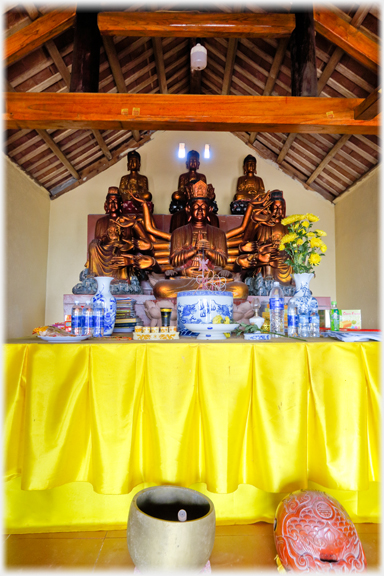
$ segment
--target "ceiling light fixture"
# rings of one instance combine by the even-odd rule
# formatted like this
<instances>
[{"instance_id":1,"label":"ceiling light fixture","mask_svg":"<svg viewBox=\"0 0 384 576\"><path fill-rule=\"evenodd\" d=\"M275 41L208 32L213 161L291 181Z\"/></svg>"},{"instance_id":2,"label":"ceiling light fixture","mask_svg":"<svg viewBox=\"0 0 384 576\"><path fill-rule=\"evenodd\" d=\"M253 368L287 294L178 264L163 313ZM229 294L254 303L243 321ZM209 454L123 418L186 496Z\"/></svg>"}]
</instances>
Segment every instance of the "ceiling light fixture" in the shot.
<instances>
[{"instance_id":1,"label":"ceiling light fixture","mask_svg":"<svg viewBox=\"0 0 384 576\"><path fill-rule=\"evenodd\" d=\"M210 148L209 144L205 144L204 153L204 158L209 159L210 157Z\"/></svg>"},{"instance_id":2,"label":"ceiling light fixture","mask_svg":"<svg viewBox=\"0 0 384 576\"><path fill-rule=\"evenodd\" d=\"M181 158L185 158L185 143L179 143L178 157Z\"/></svg>"},{"instance_id":3,"label":"ceiling light fixture","mask_svg":"<svg viewBox=\"0 0 384 576\"><path fill-rule=\"evenodd\" d=\"M207 65L207 51L205 47L198 43L191 49L190 59L191 63L191 70L203 70Z\"/></svg>"}]
</instances>

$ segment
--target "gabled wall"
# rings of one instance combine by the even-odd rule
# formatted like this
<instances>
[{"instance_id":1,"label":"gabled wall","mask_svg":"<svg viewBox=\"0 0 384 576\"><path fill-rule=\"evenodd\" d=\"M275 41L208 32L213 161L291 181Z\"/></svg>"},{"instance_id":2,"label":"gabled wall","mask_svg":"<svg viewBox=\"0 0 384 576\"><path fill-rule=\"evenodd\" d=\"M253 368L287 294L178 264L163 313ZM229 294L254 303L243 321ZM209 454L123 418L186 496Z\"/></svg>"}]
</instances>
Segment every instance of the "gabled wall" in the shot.
<instances>
[{"instance_id":1,"label":"gabled wall","mask_svg":"<svg viewBox=\"0 0 384 576\"><path fill-rule=\"evenodd\" d=\"M380 308L379 286L380 280L380 260L379 253L380 235L379 231L380 207L380 169L379 167L349 191L336 202L336 266L337 299L338 307L342 309L360 309L362 313L362 327L375 329L379 328Z\"/></svg>"},{"instance_id":2,"label":"gabled wall","mask_svg":"<svg viewBox=\"0 0 384 576\"><path fill-rule=\"evenodd\" d=\"M271 163L259 157L239 139L230 133L208 132L155 132L152 140L139 149L141 157L141 173L147 176L152 194L156 213L167 213L172 193L176 190L179 175L186 171L185 162L177 157L178 143L185 142L187 151L194 149L200 153L200 171L206 175L208 183L212 183L215 189L220 214L227 214L236 189L237 178L242 175L242 160L250 153L257 156L257 174L263 178L266 189L282 189L287 205L287 214L311 212L320 217L319 227L327 232L328 252L317 270L316 277L310 285L314 295L336 297L335 238L334 205L327 201L318 194L307 190L297 181L286 175ZM51 323L63 320L63 294L70 294L74 285L79 281L79 275L86 261L87 251L87 214L102 214L106 194L109 186L118 186L122 176L127 173L126 156L119 163L77 188L52 201L49 234L46 322ZM205 143L211 145L211 157L208 161L202 157Z\"/></svg>"},{"instance_id":3,"label":"gabled wall","mask_svg":"<svg viewBox=\"0 0 384 576\"><path fill-rule=\"evenodd\" d=\"M47 191L35 183L6 157L4 157L6 218L4 224L5 260L6 274L5 272L4 314L6 322L5 337L10 338L16 338L31 335L33 329L44 324L45 316L47 277L48 242L50 202Z\"/></svg>"}]
</instances>

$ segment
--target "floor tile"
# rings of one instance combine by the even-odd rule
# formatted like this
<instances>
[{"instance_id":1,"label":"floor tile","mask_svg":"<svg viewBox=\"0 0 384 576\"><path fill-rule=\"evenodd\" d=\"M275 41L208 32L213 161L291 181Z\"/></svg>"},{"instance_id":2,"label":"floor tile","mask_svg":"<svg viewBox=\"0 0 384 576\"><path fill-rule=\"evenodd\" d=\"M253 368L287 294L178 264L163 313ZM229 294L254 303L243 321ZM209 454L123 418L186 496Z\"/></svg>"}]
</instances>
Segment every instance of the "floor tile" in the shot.
<instances>
[{"instance_id":1,"label":"floor tile","mask_svg":"<svg viewBox=\"0 0 384 576\"><path fill-rule=\"evenodd\" d=\"M121 569L134 570L134 565L128 551L127 542L125 538L106 538L103 543L100 553L95 566L95 570L100 569Z\"/></svg>"},{"instance_id":2,"label":"floor tile","mask_svg":"<svg viewBox=\"0 0 384 576\"><path fill-rule=\"evenodd\" d=\"M91 538L83 539L69 538L65 539L43 538L37 539L19 538L11 536L7 541L4 547L4 564L6 568L47 568L51 569L55 568L88 568L92 570L104 540Z\"/></svg>"},{"instance_id":3,"label":"floor tile","mask_svg":"<svg viewBox=\"0 0 384 576\"><path fill-rule=\"evenodd\" d=\"M262 569L277 568L274 559L276 552L273 538L269 536L261 535L257 538L250 535L233 535L229 536L216 536L214 546L210 559L212 569L229 570L249 569L257 567Z\"/></svg>"},{"instance_id":4,"label":"floor tile","mask_svg":"<svg viewBox=\"0 0 384 576\"><path fill-rule=\"evenodd\" d=\"M124 530L112 530L107 532L106 538L125 538L126 540L127 535L127 531L126 529Z\"/></svg>"}]
</instances>

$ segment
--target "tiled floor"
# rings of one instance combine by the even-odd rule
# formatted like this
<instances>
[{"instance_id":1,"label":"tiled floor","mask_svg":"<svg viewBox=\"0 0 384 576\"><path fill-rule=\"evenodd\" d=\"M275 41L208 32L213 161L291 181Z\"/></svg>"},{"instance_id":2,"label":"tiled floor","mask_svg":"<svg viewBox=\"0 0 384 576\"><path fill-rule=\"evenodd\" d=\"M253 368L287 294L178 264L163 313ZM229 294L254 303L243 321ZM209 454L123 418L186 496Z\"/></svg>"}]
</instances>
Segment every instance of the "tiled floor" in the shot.
<instances>
[{"instance_id":1,"label":"tiled floor","mask_svg":"<svg viewBox=\"0 0 384 576\"><path fill-rule=\"evenodd\" d=\"M131 573L134 567L127 548L126 531L114 531L13 535L4 535L4 568L22 570L42 568L49 569L64 569L75 568L89 570L123 569ZM220 526L216 528L215 543L210 560L212 571L266 570L270 569L277 571L274 559L276 554L273 537L272 525L261 522L253 525L235 526ZM366 555L368 569L379 571L380 533L380 524L357 524L356 526Z\"/></svg>"}]
</instances>

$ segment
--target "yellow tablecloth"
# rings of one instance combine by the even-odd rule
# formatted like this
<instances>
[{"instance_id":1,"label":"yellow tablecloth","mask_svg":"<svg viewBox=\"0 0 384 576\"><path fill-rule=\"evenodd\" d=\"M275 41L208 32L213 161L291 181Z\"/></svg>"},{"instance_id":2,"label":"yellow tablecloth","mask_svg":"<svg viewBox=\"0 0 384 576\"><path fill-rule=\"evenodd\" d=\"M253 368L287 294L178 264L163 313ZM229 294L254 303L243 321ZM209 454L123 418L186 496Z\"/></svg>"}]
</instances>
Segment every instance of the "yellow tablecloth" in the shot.
<instances>
[{"instance_id":1,"label":"yellow tablecloth","mask_svg":"<svg viewBox=\"0 0 384 576\"><path fill-rule=\"evenodd\" d=\"M379 522L379 421L380 409L378 364L379 344L372 342L347 344L331 341L312 343L285 342L247 343L243 342L201 343L191 341L187 343L29 344L6 344L4 357L6 370L5 423L6 527L13 532L97 529L125 526L132 494L146 485L174 484L196 488L208 494L214 501L219 523L245 523L260 520L272 521L277 504L286 493L301 488L313 487L323 489L338 498L355 521Z\"/></svg>"}]
</instances>

